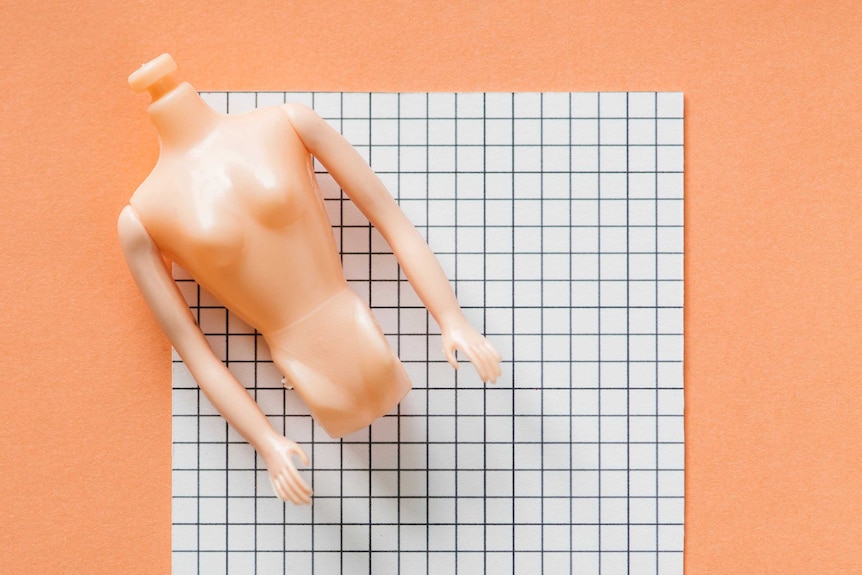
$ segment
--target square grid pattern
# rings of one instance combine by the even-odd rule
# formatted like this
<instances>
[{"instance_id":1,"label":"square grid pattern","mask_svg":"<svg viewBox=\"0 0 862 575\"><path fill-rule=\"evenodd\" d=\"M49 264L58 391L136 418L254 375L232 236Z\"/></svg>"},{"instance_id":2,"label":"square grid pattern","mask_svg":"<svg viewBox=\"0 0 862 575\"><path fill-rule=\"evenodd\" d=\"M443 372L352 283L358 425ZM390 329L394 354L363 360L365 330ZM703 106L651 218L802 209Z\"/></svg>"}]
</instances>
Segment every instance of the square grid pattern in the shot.
<instances>
[{"instance_id":1,"label":"square grid pattern","mask_svg":"<svg viewBox=\"0 0 862 575\"><path fill-rule=\"evenodd\" d=\"M470 365L453 372L442 355L438 328L407 282L390 249L320 165L316 167L349 284L371 307L411 377L415 387L394 412L343 440L332 440L315 424L294 391L284 389L262 338L221 306L178 267L174 276L213 348L256 399L276 429L303 445L313 462L303 473L315 490L313 507L293 507L274 498L263 462L211 407L175 353L173 360L173 573L588 573L681 574L683 541L683 99L680 93L221 93L202 94L215 109L232 114L293 100L310 105L358 148L438 256L469 318L503 353L503 374L496 385L483 385Z\"/></svg>"}]
</instances>

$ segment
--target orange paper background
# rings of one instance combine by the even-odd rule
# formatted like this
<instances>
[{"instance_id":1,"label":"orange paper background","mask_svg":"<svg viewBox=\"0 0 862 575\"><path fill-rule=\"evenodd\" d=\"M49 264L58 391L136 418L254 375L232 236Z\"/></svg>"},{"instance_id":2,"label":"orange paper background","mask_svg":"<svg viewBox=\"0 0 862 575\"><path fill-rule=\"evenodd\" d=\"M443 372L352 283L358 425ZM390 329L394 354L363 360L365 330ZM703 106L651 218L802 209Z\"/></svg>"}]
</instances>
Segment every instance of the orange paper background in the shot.
<instances>
[{"instance_id":1,"label":"orange paper background","mask_svg":"<svg viewBox=\"0 0 862 575\"><path fill-rule=\"evenodd\" d=\"M654 90L686 92L686 570L689 575L756 573L859 573L862 538L862 419L860 338L862 129L862 4L856 1L666 2L358 2L354 1L276 2L253 8L238 2L12 2L0 3L0 111L0 377L0 573L167 573L170 569L170 350L133 286L115 240L115 217L157 156L157 144L144 110L147 98L130 92L124 80L139 64L166 50L174 54L186 78L201 89L468 91L556 91Z\"/></svg>"}]
</instances>

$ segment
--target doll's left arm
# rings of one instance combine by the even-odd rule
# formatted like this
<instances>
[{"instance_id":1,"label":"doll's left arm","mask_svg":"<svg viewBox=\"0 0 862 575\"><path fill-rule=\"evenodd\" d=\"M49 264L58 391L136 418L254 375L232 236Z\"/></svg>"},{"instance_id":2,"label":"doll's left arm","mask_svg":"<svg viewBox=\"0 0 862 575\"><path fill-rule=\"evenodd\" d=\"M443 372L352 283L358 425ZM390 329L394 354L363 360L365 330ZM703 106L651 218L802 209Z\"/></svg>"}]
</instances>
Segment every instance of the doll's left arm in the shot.
<instances>
[{"instance_id":1,"label":"doll's left arm","mask_svg":"<svg viewBox=\"0 0 862 575\"><path fill-rule=\"evenodd\" d=\"M454 354L456 348L464 352L475 366L483 381L495 381L500 374L500 356L496 349L480 334L466 320L443 270L428 245L399 207L383 184L352 145L308 107L298 104L286 104L282 109L296 132L307 148L326 168L340 186L388 242L415 291L440 326L442 332L444 353L454 368L459 367Z\"/></svg>"}]
</instances>

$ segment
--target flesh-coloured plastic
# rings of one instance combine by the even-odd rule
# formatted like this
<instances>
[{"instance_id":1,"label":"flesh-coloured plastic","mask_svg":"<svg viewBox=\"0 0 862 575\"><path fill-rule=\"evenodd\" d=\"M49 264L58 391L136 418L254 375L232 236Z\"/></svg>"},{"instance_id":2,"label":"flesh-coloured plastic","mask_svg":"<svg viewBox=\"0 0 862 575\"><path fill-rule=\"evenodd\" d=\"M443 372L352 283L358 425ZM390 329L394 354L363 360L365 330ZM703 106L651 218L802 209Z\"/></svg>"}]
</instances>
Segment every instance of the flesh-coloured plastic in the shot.
<instances>
[{"instance_id":1,"label":"flesh-coloured plastic","mask_svg":"<svg viewBox=\"0 0 862 575\"><path fill-rule=\"evenodd\" d=\"M314 155L389 243L414 289L440 326L446 358L457 369L456 348L467 355L484 381L495 381L500 374L500 356L490 343L468 323L436 258L377 177L350 144L309 108L296 104L265 108L232 117L214 112L189 84L175 79L176 63L165 53L132 74L128 80L135 91L149 91L153 100L147 109L160 138L160 156L154 169L133 195L119 219L119 236L130 270L162 328L213 405L264 458L279 498L309 504L311 491L297 471L290 455L297 455L307 466L308 458L296 443L277 434L244 388L214 355L165 267L164 256L178 263L232 312L262 333L272 351L273 361L309 407L311 415L335 438L365 427L397 405L412 385L403 367L387 343L369 308L348 289L313 167Z\"/></svg>"}]
</instances>

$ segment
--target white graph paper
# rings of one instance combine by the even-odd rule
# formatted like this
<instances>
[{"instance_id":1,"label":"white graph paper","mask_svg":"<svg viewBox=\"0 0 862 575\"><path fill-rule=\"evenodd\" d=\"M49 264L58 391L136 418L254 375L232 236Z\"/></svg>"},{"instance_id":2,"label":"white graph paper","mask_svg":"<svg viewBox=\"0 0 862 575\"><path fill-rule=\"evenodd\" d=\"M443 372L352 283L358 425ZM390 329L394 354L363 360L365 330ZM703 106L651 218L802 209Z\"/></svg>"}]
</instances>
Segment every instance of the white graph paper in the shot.
<instances>
[{"instance_id":1,"label":"white graph paper","mask_svg":"<svg viewBox=\"0 0 862 575\"><path fill-rule=\"evenodd\" d=\"M262 339L176 268L175 277L213 347L263 408L274 426L305 446L313 467L303 472L315 490L313 507L293 507L274 498L263 462L211 407L175 354L173 386L173 573L409 573L584 573L681 574L683 541L683 99L680 93L476 93L458 94L276 93L203 93L214 109L231 114L294 100L309 104L360 150L437 254L469 319L494 342L503 355L503 374L495 386L482 385L469 363L454 373L442 355L438 329L403 276L388 246L318 164L318 173L349 283L370 305L415 385L397 410L356 434L334 442L313 422L294 391L284 390Z\"/></svg>"}]
</instances>

